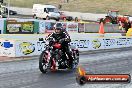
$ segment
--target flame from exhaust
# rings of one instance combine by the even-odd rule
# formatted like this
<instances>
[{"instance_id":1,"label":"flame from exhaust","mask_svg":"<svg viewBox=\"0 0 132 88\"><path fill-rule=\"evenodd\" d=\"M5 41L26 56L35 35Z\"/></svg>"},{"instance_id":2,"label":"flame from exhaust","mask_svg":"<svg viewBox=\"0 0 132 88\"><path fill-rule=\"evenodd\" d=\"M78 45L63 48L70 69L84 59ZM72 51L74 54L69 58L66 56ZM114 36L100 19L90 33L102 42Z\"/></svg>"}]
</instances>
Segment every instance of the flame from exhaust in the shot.
<instances>
[{"instance_id":1,"label":"flame from exhaust","mask_svg":"<svg viewBox=\"0 0 132 88\"><path fill-rule=\"evenodd\" d=\"M86 73L84 69L80 67L78 67L78 71L80 76L85 76Z\"/></svg>"}]
</instances>

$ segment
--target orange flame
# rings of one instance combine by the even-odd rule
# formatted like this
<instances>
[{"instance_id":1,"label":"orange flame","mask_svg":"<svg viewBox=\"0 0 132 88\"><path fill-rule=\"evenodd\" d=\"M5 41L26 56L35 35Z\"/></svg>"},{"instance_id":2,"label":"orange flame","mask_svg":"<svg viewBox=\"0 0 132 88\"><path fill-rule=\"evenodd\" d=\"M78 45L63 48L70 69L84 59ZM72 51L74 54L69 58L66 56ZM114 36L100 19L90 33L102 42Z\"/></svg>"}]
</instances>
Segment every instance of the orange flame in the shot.
<instances>
[{"instance_id":1,"label":"orange flame","mask_svg":"<svg viewBox=\"0 0 132 88\"><path fill-rule=\"evenodd\" d=\"M84 69L80 67L78 67L78 71L80 76L85 76L86 73Z\"/></svg>"}]
</instances>

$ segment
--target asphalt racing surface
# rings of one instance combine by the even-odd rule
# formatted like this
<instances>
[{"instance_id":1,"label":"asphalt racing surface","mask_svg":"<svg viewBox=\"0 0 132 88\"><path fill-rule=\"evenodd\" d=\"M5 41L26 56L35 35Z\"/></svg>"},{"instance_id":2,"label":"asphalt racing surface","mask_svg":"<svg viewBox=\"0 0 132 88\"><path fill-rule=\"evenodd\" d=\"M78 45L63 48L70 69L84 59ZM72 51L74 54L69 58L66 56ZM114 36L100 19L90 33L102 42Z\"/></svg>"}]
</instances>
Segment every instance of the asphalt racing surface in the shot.
<instances>
[{"instance_id":1,"label":"asphalt racing surface","mask_svg":"<svg viewBox=\"0 0 132 88\"><path fill-rule=\"evenodd\" d=\"M98 84L86 84L82 86L77 84L75 79L76 79L74 71L63 71L51 72L47 74L43 74L39 71L38 66L38 59L33 59L31 60L19 61L5 62L1 62L0 65L0 88L132 88L132 83L130 82L131 83L121 84ZM80 65L82 65L87 71L87 73L104 74L119 74L123 73L132 75L132 48L125 48L121 49L118 49L109 51L91 52L86 53L88 54L80 55Z\"/></svg>"}]
</instances>

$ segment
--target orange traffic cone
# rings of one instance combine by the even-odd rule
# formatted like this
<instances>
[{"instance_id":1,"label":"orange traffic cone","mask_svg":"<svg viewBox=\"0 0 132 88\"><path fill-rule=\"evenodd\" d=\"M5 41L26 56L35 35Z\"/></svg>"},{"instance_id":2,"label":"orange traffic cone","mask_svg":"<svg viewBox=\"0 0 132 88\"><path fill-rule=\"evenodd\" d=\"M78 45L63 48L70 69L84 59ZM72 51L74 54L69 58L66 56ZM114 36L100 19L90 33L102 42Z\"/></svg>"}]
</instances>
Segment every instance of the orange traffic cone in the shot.
<instances>
[{"instance_id":1,"label":"orange traffic cone","mask_svg":"<svg viewBox=\"0 0 132 88\"><path fill-rule=\"evenodd\" d=\"M100 24L99 30L99 34L104 34L104 25L102 21Z\"/></svg>"}]
</instances>

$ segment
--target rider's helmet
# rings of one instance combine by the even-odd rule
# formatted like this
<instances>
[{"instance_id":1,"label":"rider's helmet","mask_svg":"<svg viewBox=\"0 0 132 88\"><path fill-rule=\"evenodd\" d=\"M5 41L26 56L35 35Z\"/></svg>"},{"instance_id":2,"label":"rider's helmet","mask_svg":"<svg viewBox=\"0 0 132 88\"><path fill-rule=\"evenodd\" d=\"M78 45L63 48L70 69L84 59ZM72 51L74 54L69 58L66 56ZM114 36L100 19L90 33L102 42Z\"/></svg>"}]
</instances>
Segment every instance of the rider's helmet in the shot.
<instances>
[{"instance_id":1,"label":"rider's helmet","mask_svg":"<svg viewBox=\"0 0 132 88\"><path fill-rule=\"evenodd\" d=\"M57 34L61 34L63 30L62 24L61 23L57 23L54 25L55 33Z\"/></svg>"}]
</instances>

